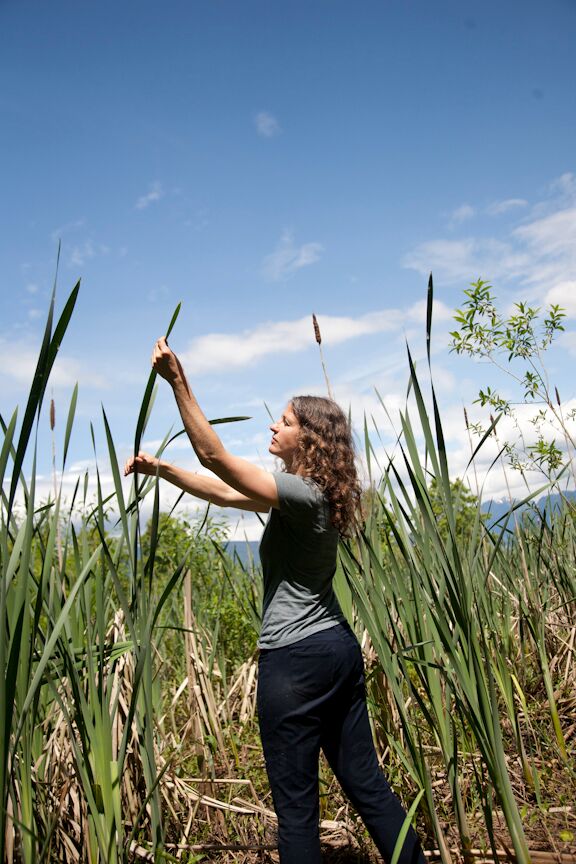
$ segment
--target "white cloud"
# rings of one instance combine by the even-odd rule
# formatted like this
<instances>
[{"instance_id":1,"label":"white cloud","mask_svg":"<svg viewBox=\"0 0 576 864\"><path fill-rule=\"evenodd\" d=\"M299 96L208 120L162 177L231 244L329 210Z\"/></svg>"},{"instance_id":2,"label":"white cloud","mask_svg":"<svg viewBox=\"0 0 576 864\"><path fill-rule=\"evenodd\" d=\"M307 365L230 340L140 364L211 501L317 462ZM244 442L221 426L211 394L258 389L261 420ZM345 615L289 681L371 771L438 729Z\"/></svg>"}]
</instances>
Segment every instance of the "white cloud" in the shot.
<instances>
[{"instance_id":1,"label":"white cloud","mask_svg":"<svg viewBox=\"0 0 576 864\"><path fill-rule=\"evenodd\" d=\"M56 242L62 238L66 234L76 231L85 225L84 219L80 219L71 221L55 229L51 233L51 238L52 242Z\"/></svg>"},{"instance_id":2,"label":"white cloud","mask_svg":"<svg viewBox=\"0 0 576 864\"><path fill-rule=\"evenodd\" d=\"M11 383L18 387L29 387L32 382L38 359L38 347L22 341L18 342L0 337L0 367L3 371L5 386ZM107 380L100 372L92 370L80 361L69 355L64 355L59 353L50 376L50 386L56 388L69 387L80 381L84 387L101 389L109 386Z\"/></svg>"},{"instance_id":3,"label":"white cloud","mask_svg":"<svg viewBox=\"0 0 576 864\"><path fill-rule=\"evenodd\" d=\"M310 315L300 319L290 321L266 322L250 330L229 334L219 333L209 334L195 339L183 354L181 359L189 373L198 375L248 366L266 356L280 352L300 352L314 345L314 332ZM339 344L359 336L384 332L401 332L407 322L421 322L425 313L425 303L420 301L407 309L388 309L371 312L357 318L323 315L318 316L323 341L332 346ZM452 314L441 302L435 302L434 321L447 320Z\"/></svg>"},{"instance_id":4,"label":"white cloud","mask_svg":"<svg viewBox=\"0 0 576 864\"><path fill-rule=\"evenodd\" d=\"M465 478L474 493L482 491L483 500L507 500L509 495L516 499L524 498L527 494L526 480L533 491L544 484L544 476L538 469L526 472L525 477L510 467L506 459L497 458L505 441L514 442L518 436L518 429L513 420L504 416L498 425L498 439L492 437L485 442L474 460L475 469L468 465L473 451L481 439L472 433L471 440L465 424L462 404L454 403L455 387L461 388L461 381L457 385L450 369L435 364L433 374L436 393L439 400L444 439L449 445L448 461L451 478ZM399 412L407 413L406 388L398 386L399 373L389 386L380 390L382 403L365 381L360 387L355 379L346 383L337 380L333 382L338 401L346 409L350 406L358 444L358 453L363 481L367 481L367 468L364 447L363 418L367 417L368 431L376 457L372 461L372 475L375 480L391 456L401 476L406 479L406 471L396 440L400 427ZM519 405L516 411L518 422L523 431L525 446L536 443L539 431L530 421L539 406ZM419 426L418 413L412 393L408 401L410 419L421 458L424 463L424 440ZM429 418L432 418L427 370L420 366L418 374ZM468 406L468 415L471 423L481 421L486 429L489 422L488 414L478 406ZM543 434L556 439L558 445L562 447L562 437L551 423L545 423L542 429ZM565 416L576 405L576 399L563 404Z\"/></svg>"},{"instance_id":5,"label":"white cloud","mask_svg":"<svg viewBox=\"0 0 576 864\"><path fill-rule=\"evenodd\" d=\"M38 291L38 285L34 283L30 283L26 285L26 291L30 294L35 295Z\"/></svg>"},{"instance_id":6,"label":"white cloud","mask_svg":"<svg viewBox=\"0 0 576 864\"><path fill-rule=\"evenodd\" d=\"M513 283L530 288L531 292L541 296L574 279L576 272L576 206L566 206L570 195L576 194L576 182L572 175L565 175L555 184L556 198L537 204L531 211L531 217L523 224L511 230L501 239L488 236L469 236L459 239L440 238L422 243L405 256L403 265L425 275L432 269L437 280L449 284L467 284L479 276L512 287ZM523 199L509 199L490 206L503 212L513 206L525 206Z\"/></svg>"},{"instance_id":7,"label":"white cloud","mask_svg":"<svg viewBox=\"0 0 576 864\"><path fill-rule=\"evenodd\" d=\"M423 276L427 276L431 270L434 274L435 278L449 284L463 282L468 283L477 273L476 265L480 257L478 253L478 242L473 238L466 238L459 240L440 239L425 242L419 245L403 258L403 266L409 269L414 269Z\"/></svg>"},{"instance_id":8,"label":"white cloud","mask_svg":"<svg viewBox=\"0 0 576 864\"><path fill-rule=\"evenodd\" d=\"M266 111L262 111L255 114L254 121L257 132L261 137L270 138L274 137L280 134L282 130L275 116Z\"/></svg>"},{"instance_id":9,"label":"white cloud","mask_svg":"<svg viewBox=\"0 0 576 864\"><path fill-rule=\"evenodd\" d=\"M204 229L210 224L209 213L207 209L199 209L190 217L185 219L183 223L184 227L189 228L196 232L202 231Z\"/></svg>"},{"instance_id":10,"label":"white cloud","mask_svg":"<svg viewBox=\"0 0 576 864\"><path fill-rule=\"evenodd\" d=\"M82 267L89 260L95 257L96 251L94 244L91 240L88 240L82 244L74 246L71 251L69 257L69 266Z\"/></svg>"},{"instance_id":11,"label":"white cloud","mask_svg":"<svg viewBox=\"0 0 576 864\"><path fill-rule=\"evenodd\" d=\"M553 181L550 187L552 192L560 195L565 200L569 202L574 202L576 199L576 175L571 172L567 172L557 178Z\"/></svg>"},{"instance_id":12,"label":"white cloud","mask_svg":"<svg viewBox=\"0 0 576 864\"><path fill-rule=\"evenodd\" d=\"M518 405L515 411L518 427L512 418L503 417L497 425L497 438L492 436L485 441L474 460L474 466L468 467L472 453L481 440L474 432L469 435L465 425L462 406L440 397L440 409L444 438L449 444L448 460L451 479L465 478L474 493L482 492L483 501L495 500L522 499L528 494L528 488L535 492L546 483L544 473L536 468L526 471L524 475L512 468L505 457L497 458L505 442L517 442L521 427L523 434L523 447L537 443L539 430L531 421L539 406L529 405ZM376 410L375 418L378 434L369 427L374 448L381 466L386 465L389 457L393 456L395 465L401 476L405 477L405 469L399 454L399 449L392 440L390 420L383 422ZM398 410L406 410L406 399L392 392L385 395L383 400L389 409L391 422L398 427ZM409 413L413 430L422 461L424 461L424 441L419 428L418 413L410 396ZM545 422L540 428L545 437L555 439L558 446L563 447L563 436L553 422ZM481 422L486 430L489 423L488 414L476 406L469 406L468 413L470 423ZM562 404L565 417L576 405L576 399ZM357 413L352 413L357 429L362 418ZM439 377L435 369L434 378L438 396ZM423 386L424 400L428 400L428 387ZM572 432L576 423L571 422ZM427 407L431 417L431 405ZM450 393L443 395L450 398Z\"/></svg>"},{"instance_id":13,"label":"white cloud","mask_svg":"<svg viewBox=\"0 0 576 864\"><path fill-rule=\"evenodd\" d=\"M148 291L147 298L149 302L156 302L160 300L164 300L170 296L170 289L165 285L163 284L155 288L153 288Z\"/></svg>"},{"instance_id":14,"label":"white cloud","mask_svg":"<svg viewBox=\"0 0 576 864\"><path fill-rule=\"evenodd\" d=\"M486 212L490 215L496 216L504 214L512 210L528 206L528 201L520 198L511 198L498 201L492 203L486 208Z\"/></svg>"},{"instance_id":15,"label":"white cloud","mask_svg":"<svg viewBox=\"0 0 576 864\"><path fill-rule=\"evenodd\" d=\"M135 203L135 208L139 210L146 209L151 204L161 199L164 194L163 185L157 181L149 185L149 191L145 194L140 196Z\"/></svg>"},{"instance_id":16,"label":"white cloud","mask_svg":"<svg viewBox=\"0 0 576 864\"><path fill-rule=\"evenodd\" d=\"M546 304L551 304L560 305L570 317L576 317L576 280L569 280L557 283L554 287L547 292L544 299Z\"/></svg>"},{"instance_id":17,"label":"white cloud","mask_svg":"<svg viewBox=\"0 0 576 864\"><path fill-rule=\"evenodd\" d=\"M413 304L409 309L403 312L405 320L416 324L423 325L426 320L427 308L427 300L423 299ZM435 300L433 303L433 322L437 324L440 322L453 321L453 311L440 301Z\"/></svg>"},{"instance_id":18,"label":"white cloud","mask_svg":"<svg viewBox=\"0 0 576 864\"><path fill-rule=\"evenodd\" d=\"M576 207L571 207L554 213L517 228L512 235L523 244L530 259L530 265L527 270L519 275L523 282L553 289L554 284L565 281L576 276Z\"/></svg>"},{"instance_id":19,"label":"white cloud","mask_svg":"<svg viewBox=\"0 0 576 864\"><path fill-rule=\"evenodd\" d=\"M298 247L294 245L293 232L285 231L275 249L272 253L265 257L262 267L263 276L269 281L280 281L289 277L297 271L318 261L324 248L320 243L314 242L307 243Z\"/></svg>"},{"instance_id":20,"label":"white cloud","mask_svg":"<svg viewBox=\"0 0 576 864\"><path fill-rule=\"evenodd\" d=\"M570 355L576 356L576 331L562 333L558 338L558 342L561 346L567 350Z\"/></svg>"},{"instance_id":21,"label":"white cloud","mask_svg":"<svg viewBox=\"0 0 576 864\"><path fill-rule=\"evenodd\" d=\"M105 256L110 253L110 247L105 244L95 242L91 237L82 243L74 245L69 252L67 261L68 267L83 267L87 261L91 260L100 255Z\"/></svg>"},{"instance_id":22,"label":"white cloud","mask_svg":"<svg viewBox=\"0 0 576 864\"><path fill-rule=\"evenodd\" d=\"M450 220L452 224L459 224L463 222L468 220L474 216L476 211L471 205L467 204L463 204L452 212Z\"/></svg>"}]
</instances>

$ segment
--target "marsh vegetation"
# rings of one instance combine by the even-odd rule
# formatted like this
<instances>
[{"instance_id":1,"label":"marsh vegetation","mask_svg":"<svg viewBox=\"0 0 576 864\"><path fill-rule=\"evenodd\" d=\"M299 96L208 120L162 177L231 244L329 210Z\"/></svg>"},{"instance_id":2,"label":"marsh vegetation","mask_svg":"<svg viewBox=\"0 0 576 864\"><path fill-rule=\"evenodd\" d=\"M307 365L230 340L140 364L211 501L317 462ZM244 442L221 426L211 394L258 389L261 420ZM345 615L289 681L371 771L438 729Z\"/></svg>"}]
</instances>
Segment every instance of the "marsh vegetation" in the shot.
<instances>
[{"instance_id":1,"label":"marsh vegetation","mask_svg":"<svg viewBox=\"0 0 576 864\"><path fill-rule=\"evenodd\" d=\"M255 713L256 643L260 597L258 568L227 554L223 530L210 516L200 521L160 513L157 481L138 477L126 492L106 414L101 417L115 489L106 497L97 471L92 499L87 476L79 479L72 500L64 500L58 486L49 501L37 500L35 474L35 430L54 358L72 316L78 285L54 327L52 306L29 400L20 424L16 414L2 421L0 559L0 775L3 793L0 821L2 862L247 861L274 861L274 818L259 745ZM513 512L488 529L479 498L451 479L440 414L431 384L425 393L409 356L410 407L401 413L394 458L378 468L366 436L371 485L365 497L365 526L358 539L341 545L336 582L341 604L364 647L373 728L383 766L417 824L426 849L441 862L511 860L534 862L576 860L576 739L576 520L570 501L548 514L520 518ZM364 830L323 765L321 781L322 822L327 861L376 861ZM76 405L75 391L68 410L59 469L65 470ZM136 451L151 407L152 378L137 422ZM144 526L140 513L144 498L151 500L151 516ZM481 448L493 430L480 435Z\"/></svg>"}]
</instances>

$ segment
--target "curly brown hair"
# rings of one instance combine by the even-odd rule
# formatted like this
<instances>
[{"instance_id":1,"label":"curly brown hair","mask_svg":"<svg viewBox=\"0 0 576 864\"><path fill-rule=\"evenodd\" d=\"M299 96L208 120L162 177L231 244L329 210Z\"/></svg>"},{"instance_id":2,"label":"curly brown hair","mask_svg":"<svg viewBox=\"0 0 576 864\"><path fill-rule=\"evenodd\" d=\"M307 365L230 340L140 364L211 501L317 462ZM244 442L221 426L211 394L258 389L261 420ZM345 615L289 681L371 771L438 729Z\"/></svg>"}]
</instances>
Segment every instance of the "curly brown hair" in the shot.
<instances>
[{"instance_id":1,"label":"curly brown hair","mask_svg":"<svg viewBox=\"0 0 576 864\"><path fill-rule=\"evenodd\" d=\"M294 466L306 476L315 481L325 494L329 503L332 523L342 536L351 536L357 526L360 512L361 490L356 468L354 448L350 423L339 405L329 398L305 395L293 397L290 404L301 428L298 440L298 449L295 455Z\"/></svg>"}]
</instances>

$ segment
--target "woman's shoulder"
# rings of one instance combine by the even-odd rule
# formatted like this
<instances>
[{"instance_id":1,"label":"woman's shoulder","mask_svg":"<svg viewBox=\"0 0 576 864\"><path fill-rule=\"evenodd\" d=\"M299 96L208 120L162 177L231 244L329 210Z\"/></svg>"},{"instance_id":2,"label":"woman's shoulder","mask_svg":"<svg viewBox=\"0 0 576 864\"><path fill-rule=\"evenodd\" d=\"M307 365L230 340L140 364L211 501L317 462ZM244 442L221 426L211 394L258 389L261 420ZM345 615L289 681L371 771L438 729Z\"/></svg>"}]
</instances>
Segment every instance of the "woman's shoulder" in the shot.
<instances>
[{"instance_id":1,"label":"woman's shoulder","mask_svg":"<svg viewBox=\"0 0 576 864\"><path fill-rule=\"evenodd\" d=\"M322 506L326 501L325 496L318 484L312 478L286 472L274 472L274 477L277 485L278 495L281 511L284 505L288 505L306 508Z\"/></svg>"}]
</instances>

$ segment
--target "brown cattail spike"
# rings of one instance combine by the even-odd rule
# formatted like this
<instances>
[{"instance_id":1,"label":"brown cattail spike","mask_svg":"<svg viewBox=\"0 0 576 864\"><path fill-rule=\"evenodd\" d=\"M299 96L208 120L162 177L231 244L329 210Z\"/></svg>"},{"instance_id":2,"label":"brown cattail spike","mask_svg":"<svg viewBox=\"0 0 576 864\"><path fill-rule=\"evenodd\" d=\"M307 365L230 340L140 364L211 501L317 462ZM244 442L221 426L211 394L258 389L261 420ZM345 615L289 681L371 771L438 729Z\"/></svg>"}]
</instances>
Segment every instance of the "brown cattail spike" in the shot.
<instances>
[{"instance_id":1,"label":"brown cattail spike","mask_svg":"<svg viewBox=\"0 0 576 864\"><path fill-rule=\"evenodd\" d=\"M555 386L555 392L557 403L559 407L561 406L561 402L558 389Z\"/></svg>"},{"instance_id":2,"label":"brown cattail spike","mask_svg":"<svg viewBox=\"0 0 576 864\"><path fill-rule=\"evenodd\" d=\"M313 313L312 315L315 338L318 345L321 345L321 335L319 325L315 314Z\"/></svg>"},{"instance_id":3,"label":"brown cattail spike","mask_svg":"<svg viewBox=\"0 0 576 864\"><path fill-rule=\"evenodd\" d=\"M465 423L466 429L469 429L469 422L466 408L465 407L463 408Z\"/></svg>"},{"instance_id":4,"label":"brown cattail spike","mask_svg":"<svg viewBox=\"0 0 576 864\"><path fill-rule=\"evenodd\" d=\"M54 399L51 399L50 406L50 427L52 431L54 430L55 426L55 406Z\"/></svg>"},{"instance_id":5,"label":"brown cattail spike","mask_svg":"<svg viewBox=\"0 0 576 864\"><path fill-rule=\"evenodd\" d=\"M325 379L329 398L331 399L333 398L329 381L324 361L321 343L322 343L320 328L318 322L316 315L312 312L312 316L315 338L315 339L319 347L320 358Z\"/></svg>"}]
</instances>

